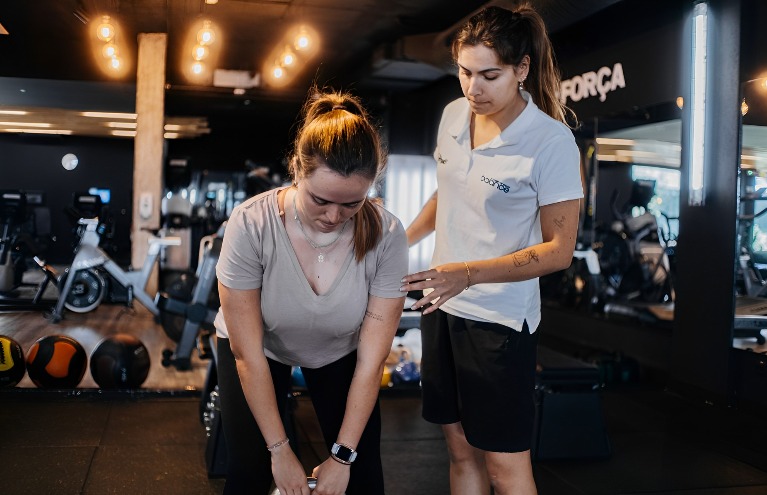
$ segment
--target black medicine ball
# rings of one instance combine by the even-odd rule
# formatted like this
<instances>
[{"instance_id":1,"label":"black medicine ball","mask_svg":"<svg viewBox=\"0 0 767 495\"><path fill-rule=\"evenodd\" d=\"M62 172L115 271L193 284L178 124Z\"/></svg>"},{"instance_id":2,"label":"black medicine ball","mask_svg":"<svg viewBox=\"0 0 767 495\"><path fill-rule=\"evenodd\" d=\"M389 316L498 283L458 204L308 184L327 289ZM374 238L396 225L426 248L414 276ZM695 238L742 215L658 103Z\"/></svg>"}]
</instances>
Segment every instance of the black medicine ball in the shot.
<instances>
[{"instance_id":1,"label":"black medicine ball","mask_svg":"<svg viewBox=\"0 0 767 495\"><path fill-rule=\"evenodd\" d=\"M0 335L0 388L5 387L13 387L21 381L26 371L26 364L23 350L19 344L13 339L9 337Z\"/></svg>"},{"instance_id":2,"label":"black medicine ball","mask_svg":"<svg viewBox=\"0 0 767 495\"><path fill-rule=\"evenodd\" d=\"M40 388L75 388L83 378L87 365L87 355L81 344L71 337L64 335L53 335L41 338L31 346L27 356L27 368L30 379Z\"/></svg>"},{"instance_id":3,"label":"black medicine ball","mask_svg":"<svg viewBox=\"0 0 767 495\"><path fill-rule=\"evenodd\" d=\"M103 339L96 347L90 357L90 371L95 382L103 389L139 388L148 376L150 365L150 360L148 350L140 340L132 335L121 333Z\"/></svg>"}]
</instances>

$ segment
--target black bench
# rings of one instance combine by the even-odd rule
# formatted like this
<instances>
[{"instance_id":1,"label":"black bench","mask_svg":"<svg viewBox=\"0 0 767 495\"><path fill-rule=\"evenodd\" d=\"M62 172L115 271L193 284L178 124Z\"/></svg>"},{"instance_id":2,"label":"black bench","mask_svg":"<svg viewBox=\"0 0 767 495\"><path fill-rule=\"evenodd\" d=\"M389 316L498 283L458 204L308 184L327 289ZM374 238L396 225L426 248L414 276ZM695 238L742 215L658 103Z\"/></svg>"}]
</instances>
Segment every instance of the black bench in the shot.
<instances>
[{"instance_id":1,"label":"black bench","mask_svg":"<svg viewBox=\"0 0 767 495\"><path fill-rule=\"evenodd\" d=\"M593 458L604 458L610 455L610 443L605 426L601 404L599 369L595 366L539 345L538 352L538 368L536 376L536 416L532 452L533 459L538 460Z\"/></svg>"}]
</instances>

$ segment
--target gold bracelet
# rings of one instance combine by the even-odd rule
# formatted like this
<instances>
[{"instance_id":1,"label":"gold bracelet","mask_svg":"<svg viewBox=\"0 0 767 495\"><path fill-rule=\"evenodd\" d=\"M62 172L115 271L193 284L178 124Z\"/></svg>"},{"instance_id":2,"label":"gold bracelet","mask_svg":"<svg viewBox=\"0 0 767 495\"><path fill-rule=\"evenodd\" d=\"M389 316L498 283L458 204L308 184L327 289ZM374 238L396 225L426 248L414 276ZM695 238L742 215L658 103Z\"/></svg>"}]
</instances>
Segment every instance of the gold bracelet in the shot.
<instances>
[{"instance_id":1,"label":"gold bracelet","mask_svg":"<svg viewBox=\"0 0 767 495\"><path fill-rule=\"evenodd\" d=\"M267 445L267 450L271 452L275 449L289 442L289 438L286 437L286 438L270 446Z\"/></svg>"},{"instance_id":2,"label":"gold bracelet","mask_svg":"<svg viewBox=\"0 0 767 495\"><path fill-rule=\"evenodd\" d=\"M471 284L470 270L468 264L464 260L464 264L466 268L467 276L467 284L464 290L468 290Z\"/></svg>"}]
</instances>

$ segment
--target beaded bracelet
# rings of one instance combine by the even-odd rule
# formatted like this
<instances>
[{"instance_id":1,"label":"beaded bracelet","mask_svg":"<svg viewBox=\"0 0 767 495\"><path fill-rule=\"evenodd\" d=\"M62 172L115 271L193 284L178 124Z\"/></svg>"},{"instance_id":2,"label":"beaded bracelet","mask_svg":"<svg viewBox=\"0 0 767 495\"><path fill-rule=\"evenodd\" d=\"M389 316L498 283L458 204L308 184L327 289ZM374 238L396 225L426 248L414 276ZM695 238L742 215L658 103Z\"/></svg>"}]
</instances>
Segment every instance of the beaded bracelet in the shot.
<instances>
[{"instance_id":1,"label":"beaded bracelet","mask_svg":"<svg viewBox=\"0 0 767 495\"><path fill-rule=\"evenodd\" d=\"M286 437L286 438L270 446L267 445L267 450L271 452L275 449L289 442L289 438Z\"/></svg>"},{"instance_id":2,"label":"beaded bracelet","mask_svg":"<svg viewBox=\"0 0 767 495\"><path fill-rule=\"evenodd\" d=\"M470 271L468 264L464 260L464 264L466 268L467 276L467 284L464 290L468 290L471 284Z\"/></svg>"}]
</instances>

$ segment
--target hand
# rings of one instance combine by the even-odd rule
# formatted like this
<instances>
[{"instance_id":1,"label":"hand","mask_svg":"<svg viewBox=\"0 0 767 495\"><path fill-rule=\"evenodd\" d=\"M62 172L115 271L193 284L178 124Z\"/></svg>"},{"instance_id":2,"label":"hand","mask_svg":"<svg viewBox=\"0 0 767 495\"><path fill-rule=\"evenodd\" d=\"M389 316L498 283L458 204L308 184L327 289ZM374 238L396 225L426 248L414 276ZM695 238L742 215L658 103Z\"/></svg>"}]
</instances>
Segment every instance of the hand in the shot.
<instances>
[{"instance_id":1,"label":"hand","mask_svg":"<svg viewBox=\"0 0 767 495\"><path fill-rule=\"evenodd\" d=\"M432 269L408 275L403 278L404 285L399 289L404 292L415 290L433 289L434 290L415 303L410 309L420 309L431 302L431 306L424 310L422 314L428 314L434 311L449 299L458 294L466 288L468 281L466 266L463 262L460 263L450 263L438 266Z\"/></svg>"},{"instance_id":2,"label":"hand","mask_svg":"<svg viewBox=\"0 0 767 495\"><path fill-rule=\"evenodd\" d=\"M281 495L311 495L306 476L302 466L289 446L286 444L272 451L271 461L273 477Z\"/></svg>"},{"instance_id":3,"label":"hand","mask_svg":"<svg viewBox=\"0 0 767 495\"><path fill-rule=\"evenodd\" d=\"M350 469L350 465L342 464L329 457L320 465L314 468L312 475L317 478L317 486L311 495L343 495L349 483Z\"/></svg>"}]
</instances>

